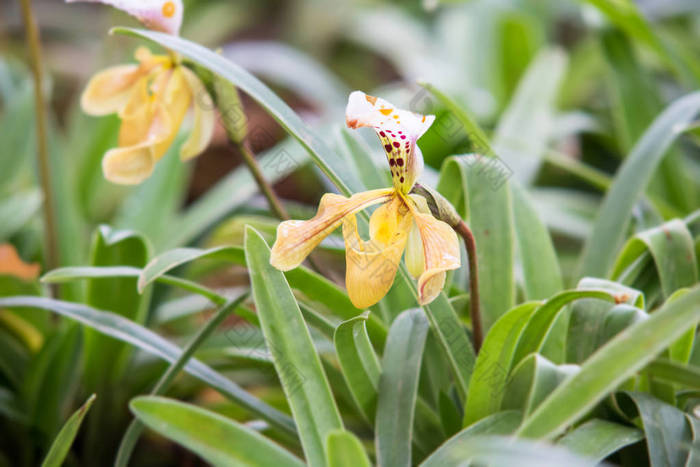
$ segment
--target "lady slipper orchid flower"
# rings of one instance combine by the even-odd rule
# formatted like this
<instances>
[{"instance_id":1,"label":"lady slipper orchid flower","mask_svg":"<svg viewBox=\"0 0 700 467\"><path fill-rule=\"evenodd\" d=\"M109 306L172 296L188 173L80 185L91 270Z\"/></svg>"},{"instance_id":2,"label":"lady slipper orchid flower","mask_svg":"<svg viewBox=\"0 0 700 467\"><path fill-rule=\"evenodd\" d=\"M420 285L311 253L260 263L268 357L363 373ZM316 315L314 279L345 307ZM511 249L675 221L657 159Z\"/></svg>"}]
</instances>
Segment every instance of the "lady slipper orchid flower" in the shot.
<instances>
[{"instance_id":1,"label":"lady slipper orchid flower","mask_svg":"<svg viewBox=\"0 0 700 467\"><path fill-rule=\"evenodd\" d=\"M203 152L211 140L215 126L215 117L213 101L201 80L189 69L181 64L175 54L155 55L142 46L134 53L138 64L118 65L98 73L91 79L81 97L81 106L87 114L98 116L116 113L121 120L117 147L107 151L102 162L104 175L109 181L120 184L138 184L148 178L175 138L189 109L194 108L193 126L190 135L180 148L181 160L189 160ZM131 14L153 29L178 35L182 19L183 7L181 1L143 0L68 0L73 1L96 1L114 6Z\"/></svg>"},{"instance_id":2,"label":"lady slipper orchid flower","mask_svg":"<svg viewBox=\"0 0 700 467\"><path fill-rule=\"evenodd\" d=\"M281 270L289 270L298 266L318 244L342 223L346 250L346 285L351 302L358 308L366 308L378 302L391 289L404 249L407 268L418 281L418 300L421 305L429 303L436 298L444 286L447 271L460 267L459 243L456 234L448 224L432 216L423 197L408 195L423 168L422 154L416 143L434 121L435 116L425 116L396 108L384 100L355 90L350 96L346 111L346 123L349 128L372 127L377 133L386 153L392 176L393 188L372 190L356 194L348 198L334 194L326 194L322 197L317 214L307 221L291 220L279 224L275 243L272 248L270 261L273 266ZM358 233L355 213L375 204L381 204L371 215L369 225L369 241L363 240Z\"/></svg>"}]
</instances>

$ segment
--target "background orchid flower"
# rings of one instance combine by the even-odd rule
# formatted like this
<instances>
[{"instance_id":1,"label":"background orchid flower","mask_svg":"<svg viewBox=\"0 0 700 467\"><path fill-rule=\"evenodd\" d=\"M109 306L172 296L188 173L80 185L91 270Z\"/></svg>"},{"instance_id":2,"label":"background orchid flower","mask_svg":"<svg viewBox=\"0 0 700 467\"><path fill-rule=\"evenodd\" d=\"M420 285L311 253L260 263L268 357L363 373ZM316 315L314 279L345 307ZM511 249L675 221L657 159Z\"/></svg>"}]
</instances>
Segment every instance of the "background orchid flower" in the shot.
<instances>
[{"instance_id":1,"label":"background orchid flower","mask_svg":"<svg viewBox=\"0 0 700 467\"><path fill-rule=\"evenodd\" d=\"M188 160L202 153L212 138L215 125L214 104L201 80L189 69L182 65L175 54L155 55L145 48L139 48L134 55L138 64L121 65L109 68L97 74L91 79L81 97L81 106L86 113L97 116L117 113L122 122L119 134L118 147L110 150L105 154L102 164L105 177L112 182L122 184L138 184L151 175L157 162L162 158L174 140L189 109L194 108L193 126L189 138L181 145L180 154L182 160ZM109 4L132 14L150 28L177 35L182 21L183 6L181 1L152 1L100 0L99 3ZM70 2L92 0L66 0Z\"/></svg>"},{"instance_id":2,"label":"background orchid flower","mask_svg":"<svg viewBox=\"0 0 700 467\"><path fill-rule=\"evenodd\" d=\"M296 268L319 243L342 223L346 249L346 285L350 299L357 308L365 308L378 302L390 289L404 251L408 269L418 280L419 304L426 304L434 300L443 288L447 271L461 266L457 235L449 225L431 215L422 198L408 195L423 168L423 157L416 143L434 121L435 117L420 115L396 108L385 100L355 90L350 96L346 111L346 123L350 128L371 127L376 131L385 150L392 174L393 188L373 190L356 194L348 198L334 194L327 194L322 197L316 216L306 221L284 221L278 227L276 241L272 249L270 263L281 271ZM358 235L355 213L375 204L381 204L370 217L369 238L367 242Z\"/></svg>"}]
</instances>

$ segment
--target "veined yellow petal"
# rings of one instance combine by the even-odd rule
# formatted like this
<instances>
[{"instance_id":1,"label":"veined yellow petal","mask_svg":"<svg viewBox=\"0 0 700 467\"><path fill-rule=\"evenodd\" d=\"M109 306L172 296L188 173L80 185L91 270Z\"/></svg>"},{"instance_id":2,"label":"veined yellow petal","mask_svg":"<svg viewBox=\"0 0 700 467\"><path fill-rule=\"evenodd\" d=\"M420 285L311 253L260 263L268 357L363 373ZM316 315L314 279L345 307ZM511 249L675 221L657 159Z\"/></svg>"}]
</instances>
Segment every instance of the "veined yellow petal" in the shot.
<instances>
[{"instance_id":1,"label":"veined yellow petal","mask_svg":"<svg viewBox=\"0 0 700 467\"><path fill-rule=\"evenodd\" d=\"M92 77L81 96L81 107L85 113L98 116L111 114L121 111L128 103L134 87L141 76L139 66L135 65L120 65L103 70Z\"/></svg>"},{"instance_id":2,"label":"veined yellow petal","mask_svg":"<svg viewBox=\"0 0 700 467\"><path fill-rule=\"evenodd\" d=\"M344 217L369 206L389 200L394 193L394 189L379 189L355 194L349 198L334 194L326 194L322 197L317 214L312 218L306 221L292 220L280 223L277 230L277 237L271 251L270 263L278 269L285 271L297 267L321 241L340 225Z\"/></svg>"},{"instance_id":3,"label":"veined yellow petal","mask_svg":"<svg viewBox=\"0 0 700 467\"><path fill-rule=\"evenodd\" d=\"M460 266L460 256L458 238L453 229L446 223L433 217L432 215L419 212L413 202L409 200L408 205L411 211L420 234L423 249L424 269L418 280L419 304L423 305L429 303L436 298L444 286L446 273L447 270L455 269Z\"/></svg>"},{"instance_id":4,"label":"veined yellow petal","mask_svg":"<svg viewBox=\"0 0 700 467\"><path fill-rule=\"evenodd\" d=\"M216 117L214 104L212 98L199 78L188 68L182 67L183 74L188 84L193 101L194 115L192 130L188 138L183 144L180 151L180 156L183 161L197 156L203 152L211 141L214 133L216 122Z\"/></svg>"},{"instance_id":5,"label":"veined yellow petal","mask_svg":"<svg viewBox=\"0 0 700 467\"><path fill-rule=\"evenodd\" d=\"M370 241L365 241L358 235L355 214L345 217L343 221L343 231L346 247L346 285L350 299L356 308L366 308L380 301L391 288L405 247L412 220L412 216L401 199L397 196L375 210L370 219Z\"/></svg>"}]
</instances>

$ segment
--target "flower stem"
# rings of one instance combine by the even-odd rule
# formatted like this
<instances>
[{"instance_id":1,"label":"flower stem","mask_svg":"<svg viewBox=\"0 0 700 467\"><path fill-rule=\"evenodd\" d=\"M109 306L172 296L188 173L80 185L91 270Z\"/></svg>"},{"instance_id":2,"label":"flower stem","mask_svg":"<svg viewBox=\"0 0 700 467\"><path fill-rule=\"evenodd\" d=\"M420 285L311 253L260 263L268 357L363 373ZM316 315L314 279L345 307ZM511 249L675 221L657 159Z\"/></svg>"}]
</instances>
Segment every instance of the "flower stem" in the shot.
<instances>
[{"instance_id":1,"label":"flower stem","mask_svg":"<svg viewBox=\"0 0 700 467\"><path fill-rule=\"evenodd\" d=\"M274 192L272 187L265 178L252 150L246 141L240 142L236 142L229 140L238 148L242 155L244 161L254 178L260 190L266 198L271 209L278 218L283 221L291 219L281 201ZM307 259L314 270L321 273L325 270L319 264L312 253Z\"/></svg>"},{"instance_id":2,"label":"flower stem","mask_svg":"<svg viewBox=\"0 0 700 467\"><path fill-rule=\"evenodd\" d=\"M46 249L46 268L50 270L54 269L59 265L58 250L58 244L49 156L47 142L47 116L45 98L43 94L43 75L39 29L32 11L30 0L21 0L22 14L26 32L26 40L29 51L31 66L34 79L34 89L36 128L37 152L40 181L42 188L44 200L43 208L45 227Z\"/></svg>"},{"instance_id":3,"label":"flower stem","mask_svg":"<svg viewBox=\"0 0 700 467\"><path fill-rule=\"evenodd\" d=\"M277 196L274 192L272 187L265 178L259 165L248 143L244 141L235 143L241 153L245 163L255 180L260 190L266 198L271 209L280 220L288 220L291 218Z\"/></svg>"},{"instance_id":4,"label":"flower stem","mask_svg":"<svg viewBox=\"0 0 700 467\"><path fill-rule=\"evenodd\" d=\"M478 272L476 244L475 239L471 230L464 221L460 221L457 225L453 227L458 234L461 235L464 241L468 256L469 268L470 309L470 313L475 351L478 353L483 341L483 333L480 309L480 305L478 285Z\"/></svg>"}]
</instances>

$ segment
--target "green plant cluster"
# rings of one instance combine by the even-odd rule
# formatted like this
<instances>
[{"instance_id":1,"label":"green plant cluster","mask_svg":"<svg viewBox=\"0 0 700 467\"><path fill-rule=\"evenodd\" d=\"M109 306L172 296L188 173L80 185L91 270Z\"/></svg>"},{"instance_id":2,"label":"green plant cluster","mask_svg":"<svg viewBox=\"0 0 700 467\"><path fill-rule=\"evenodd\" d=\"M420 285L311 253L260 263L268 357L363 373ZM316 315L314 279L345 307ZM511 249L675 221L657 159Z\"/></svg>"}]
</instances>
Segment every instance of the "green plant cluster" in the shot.
<instances>
[{"instance_id":1,"label":"green plant cluster","mask_svg":"<svg viewBox=\"0 0 700 467\"><path fill-rule=\"evenodd\" d=\"M20 62L0 57L0 243L12 243L25 259L46 257L40 213L45 195L56 200L60 265L34 281L0 274L0 465L175 465L194 455L212 465L281 466L365 466L560 465L700 466L700 343L695 342L700 315L700 152L697 145L700 104L700 8L694 2L613 0L472 2L443 1L428 13L421 5L349 2L343 28L310 30L317 2L300 2L296 18L299 45L334 39L338 45L328 69L282 43L234 43L217 52L192 40L140 29L116 27L112 35L174 51L210 86L223 119L239 106L237 91L274 119L286 136L258 157L263 177L271 183L290 179L301 187L344 194L391 186L377 141L344 130L342 108L349 89L333 72L363 85L378 85L352 71L369 64L357 52L378 57L404 80L377 90L414 111L437 114L437 121L420 143L428 167L422 183L439 191L469 225L476 239L483 344L474 346L466 255L439 298L418 308L414 283L403 265L388 296L368 310L355 309L342 286L342 239L330 236L311 265L280 273L268 260L278 221L259 197L256 179L241 165L184 207L190 167L177 160L177 141L148 181L127 191L101 180L99 161L117 139L117 118L90 119L72 110L66 122L48 122L54 193L42 193L33 174L36 148L32 80ZM303 98L321 116L312 125L282 99L280 89ZM296 219L312 217L314 207L291 199L283 203ZM201 17L215 17L223 3L190 2ZM221 39L192 20L185 27L207 42ZM369 217L357 216L366 231Z\"/></svg>"}]
</instances>

